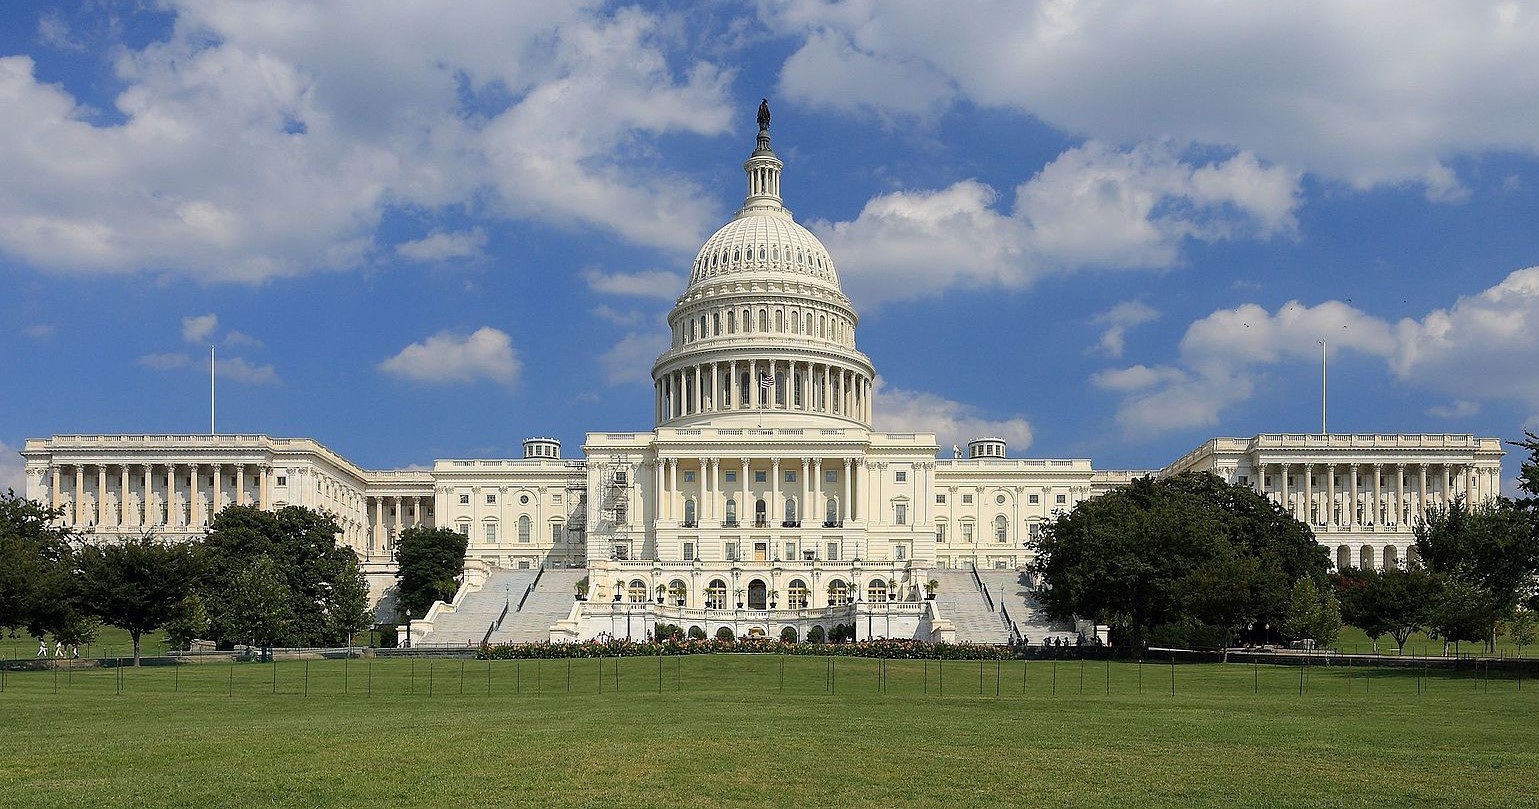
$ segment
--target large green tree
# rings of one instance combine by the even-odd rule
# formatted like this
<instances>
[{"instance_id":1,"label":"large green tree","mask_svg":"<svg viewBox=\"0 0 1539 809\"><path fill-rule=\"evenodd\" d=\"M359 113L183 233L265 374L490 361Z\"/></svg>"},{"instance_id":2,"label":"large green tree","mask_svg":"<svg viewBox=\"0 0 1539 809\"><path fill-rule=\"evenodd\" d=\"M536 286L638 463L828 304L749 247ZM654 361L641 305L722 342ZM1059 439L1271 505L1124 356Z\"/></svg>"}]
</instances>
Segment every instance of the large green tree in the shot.
<instances>
[{"instance_id":1,"label":"large green tree","mask_svg":"<svg viewBox=\"0 0 1539 809\"><path fill-rule=\"evenodd\" d=\"M259 642L276 645L303 646L338 644L369 625L366 584L353 551L335 543L339 529L331 516L293 505L271 513L250 506L228 506L216 516L201 547L204 576L200 594L210 607L210 635L213 640L229 643L262 637ZM259 609L239 599L250 599L242 590L255 582L263 585L265 594ZM280 584L286 605L282 610L268 603L279 588L268 585L269 578Z\"/></svg>"},{"instance_id":2,"label":"large green tree","mask_svg":"<svg viewBox=\"0 0 1539 809\"><path fill-rule=\"evenodd\" d=\"M1247 625L1275 625L1285 616L1290 588L1301 576L1322 577L1328 565L1327 552L1315 542L1309 528L1246 486L1227 484L1209 473L1190 473L1163 479L1141 478L1124 488L1080 503L1072 512L1048 524L1036 544L1034 569L1046 582L1040 598L1050 617L1061 620L1079 615L1126 631L1140 645L1146 632L1160 626L1201 624L1220 628L1222 634Z\"/></svg>"},{"instance_id":3,"label":"large green tree","mask_svg":"<svg viewBox=\"0 0 1539 809\"><path fill-rule=\"evenodd\" d=\"M127 630L132 637L134 665L139 666L142 634L159 629L174 616L177 605L191 594L197 579L197 557L192 543L169 542L147 535L106 544L85 546L77 555L81 604L88 612L107 624Z\"/></svg>"},{"instance_id":4,"label":"large green tree","mask_svg":"<svg viewBox=\"0 0 1539 809\"><path fill-rule=\"evenodd\" d=\"M7 490L0 498L0 629L22 629L36 637L52 634L61 637L82 624L75 595L74 549L79 537L58 525L64 513L62 509L49 508Z\"/></svg>"},{"instance_id":5,"label":"large green tree","mask_svg":"<svg viewBox=\"0 0 1539 809\"><path fill-rule=\"evenodd\" d=\"M1393 567L1384 570L1348 568L1337 573L1333 579L1340 598L1346 622L1361 629L1376 642L1380 636L1388 634L1396 641L1399 652L1403 654L1405 644L1412 633L1427 626L1440 588L1439 580L1419 565L1411 565L1405 568Z\"/></svg>"},{"instance_id":6,"label":"large green tree","mask_svg":"<svg viewBox=\"0 0 1539 809\"><path fill-rule=\"evenodd\" d=\"M397 609L403 614L422 618L435 601L452 599L457 589L457 579L463 568L468 539L458 532L450 529L418 526L404 530L399 537L397 556L398 566Z\"/></svg>"},{"instance_id":7,"label":"large green tree","mask_svg":"<svg viewBox=\"0 0 1539 809\"><path fill-rule=\"evenodd\" d=\"M1497 623L1513 614L1520 603L1533 592L1535 575L1539 570L1539 533L1534 510L1523 502L1502 497L1471 507L1459 497L1447 507L1432 509L1415 529L1415 545L1420 562L1443 581L1443 596L1437 603L1438 623L1456 635L1444 636L1454 640L1484 639L1490 649L1494 646ZM1470 638L1469 621L1484 621L1483 634Z\"/></svg>"}]
</instances>

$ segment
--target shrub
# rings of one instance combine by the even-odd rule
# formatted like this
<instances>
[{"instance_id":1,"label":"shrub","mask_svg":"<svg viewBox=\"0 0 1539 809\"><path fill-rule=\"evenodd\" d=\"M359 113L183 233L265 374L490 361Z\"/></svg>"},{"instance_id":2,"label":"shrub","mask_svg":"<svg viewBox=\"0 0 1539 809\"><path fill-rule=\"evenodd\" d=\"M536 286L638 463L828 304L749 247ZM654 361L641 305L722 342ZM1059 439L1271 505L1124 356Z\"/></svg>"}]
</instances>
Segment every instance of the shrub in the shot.
<instances>
[{"instance_id":1,"label":"shrub","mask_svg":"<svg viewBox=\"0 0 1539 809\"><path fill-rule=\"evenodd\" d=\"M785 643L795 643L797 640L797 633L794 627L787 626L783 628L780 634L780 640Z\"/></svg>"},{"instance_id":2,"label":"shrub","mask_svg":"<svg viewBox=\"0 0 1539 809\"><path fill-rule=\"evenodd\" d=\"M808 632L807 639L808 643L816 645L825 643L825 631L821 625L814 625Z\"/></svg>"},{"instance_id":3,"label":"shrub","mask_svg":"<svg viewBox=\"0 0 1539 809\"><path fill-rule=\"evenodd\" d=\"M705 631L699 625L694 625L689 628L688 634L689 638L697 640L703 640L707 638Z\"/></svg>"},{"instance_id":4,"label":"shrub","mask_svg":"<svg viewBox=\"0 0 1539 809\"><path fill-rule=\"evenodd\" d=\"M718 629L715 635L716 639L722 641L732 641L734 638L733 632L730 628L723 626Z\"/></svg>"},{"instance_id":5,"label":"shrub","mask_svg":"<svg viewBox=\"0 0 1539 809\"><path fill-rule=\"evenodd\" d=\"M663 641L683 638L683 632L680 627L674 624L664 623L659 623L654 626L653 634L656 641Z\"/></svg>"}]
</instances>

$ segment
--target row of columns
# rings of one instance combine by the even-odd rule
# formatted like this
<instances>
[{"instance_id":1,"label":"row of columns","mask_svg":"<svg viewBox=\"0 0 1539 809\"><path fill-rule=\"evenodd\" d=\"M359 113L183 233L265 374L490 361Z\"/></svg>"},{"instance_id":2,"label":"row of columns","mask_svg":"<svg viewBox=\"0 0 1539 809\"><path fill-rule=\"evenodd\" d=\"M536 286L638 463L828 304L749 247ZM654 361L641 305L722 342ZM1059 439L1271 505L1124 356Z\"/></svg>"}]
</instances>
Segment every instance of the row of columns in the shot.
<instances>
[{"instance_id":1,"label":"row of columns","mask_svg":"<svg viewBox=\"0 0 1539 809\"><path fill-rule=\"evenodd\" d=\"M253 505L247 491L246 474L250 466L257 481L256 505L264 509L270 508L269 466L248 464L59 464L50 469L49 505L54 508L65 507L64 480L72 477L68 515L73 525L98 524L107 527L188 527L205 525L226 503L223 490L226 469L233 469L233 492L227 502L240 505ZM88 467L94 470L94 508L89 515L86 491ZM205 475L212 475L212 484L205 488L200 482ZM206 491L210 498L206 502L202 496Z\"/></svg>"},{"instance_id":2,"label":"row of columns","mask_svg":"<svg viewBox=\"0 0 1539 809\"><path fill-rule=\"evenodd\" d=\"M366 548L369 555L390 553L401 532L409 528L430 524L425 515L424 501L431 501L431 496L390 495L390 496L366 496L366 512L371 519Z\"/></svg>"},{"instance_id":3,"label":"row of columns","mask_svg":"<svg viewBox=\"0 0 1539 809\"><path fill-rule=\"evenodd\" d=\"M1405 524L1408 510L1411 523L1423 519L1429 506L1439 504L1445 507L1461 493L1466 503L1475 504L1499 494L1499 468L1467 464L1389 463L1356 464L1267 463L1260 483L1264 484L1266 474L1277 473L1279 482L1269 492L1296 518L1311 524L1350 528L1381 524ZM1336 478L1343 466L1348 479L1346 489L1338 499ZM1394 478L1392 492L1386 492L1385 467L1393 467ZM1296 468L1302 472L1302 486L1290 486L1289 477ZM1325 478L1324 490L1318 493L1313 485L1318 469ZM1363 486L1360 471L1370 475L1368 488ZM1381 505L1387 513L1380 515ZM1386 503L1386 493L1392 498Z\"/></svg>"},{"instance_id":4,"label":"row of columns","mask_svg":"<svg viewBox=\"0 0 1539 809\"><path fill-rule=\"evenodd\" d=\"M689 459L670 457L660 459L654 465L659 519L676 521L684 519L684 501L689 493L698 493L696 521L726 522L726 499L736 499L738 524L752 526L755 515L750 504L750 477L754 462L766 460L743 457L732 460L707 457ZM869 505L862 488L855 485L855 469L863 463L854 458L826 459L819 457L803 457L783 467L781 457L769 458L767 481L769 488L765 515L766 525L778 526L785 516L781 488L784 468L800 469L797 520L815 520L819 525L827 517L821 505L831 496L838 495L838 521L863 519ZM694 460L697 482L693 492L679 486L680 463L686 460ZM838 489L831 492L824 487L824 460L832 467L843 469ZM737 483L729 487L725 479L725 471L737 471Z\"/></svg>"},{"instance_id":5,"label":"row of columns","mask_svg":"<svg viewBox=\"0 0 1539 809\"><path fill-rule=\"evenodd\" d=\"M805 361L756 359L747 361L710 362L675 370L658 378L655 383L655 420L660 423L686 415L734 410L773 410L837 414L866 423L871 419L871 382L863 372L830 364ZM765 389L759 381L767 374L774 379L774 387Z\"/></svg>"}]
</instances>

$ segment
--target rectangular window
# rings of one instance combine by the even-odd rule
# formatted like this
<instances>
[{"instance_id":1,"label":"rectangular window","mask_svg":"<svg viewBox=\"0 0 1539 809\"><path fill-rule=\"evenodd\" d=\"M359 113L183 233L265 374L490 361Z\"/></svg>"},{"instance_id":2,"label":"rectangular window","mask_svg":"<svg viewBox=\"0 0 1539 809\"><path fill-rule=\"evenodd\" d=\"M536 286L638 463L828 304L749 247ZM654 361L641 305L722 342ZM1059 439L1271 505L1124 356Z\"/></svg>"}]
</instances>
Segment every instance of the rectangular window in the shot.
<instances>
[{"instance_id":1,"label":"rectangular window","mask_svg":"<svg viewBox=\"0 0 1539 809\"><path fill-rule=\"evenodd\" d=\"M489 522L484 525L485 540L489 543L495 543L497 539L497 525L493 522Z\"/></svg>"},{"instance_id":2,"label":"rectangular window","mask_svg":"<svg viewBox=\"0 0 1539 809\"><path fill-rule=\"evenodd\" d=\"M684 482L695 482L695 472L691 471L684 471Z\"/></svg>"},{"instance_id":3,"label":"rectangular window","mask_svg":"<svg viewBox=\"0 0 1539 809\"><path fill-rule=\"evenodd\" d=\"M935 494L935 503L940 504L946 504L946 494Z\"/></svg>"},{"instance_id":4,"label":"rectangular window","mask_svg":"<svg viewBox=\"0 0 1539 809\"><path fill-rule=\"evenodd\" d=\"M895 503L894 508L895 525L906 525L907 508L905 503Z\"/></svg>"},{"instance_id":5,"label":"rectangular window","mask_svg":"<svg viewBox=\"0 0 1539 809\"><path fill-rule=\"evenodd\" d=\"M895 483L906 483L907 477L906 471L895 471Z\"/></svg>"},{"instance_id":6,"label":"rectangular window","mask_svg":"<svg viewBox=\"0 0 1539 809\"><path fill-rule=\"evenodd\" d=\"M563 501L563 493L557 492L552 494L552 503L560 505Z\"/></svg>"},{"instance_id":7,"label":"rectangular window","mask_svg":"<svg viewBox=\"0 0 1539 809\"><path fill-rule=\"evenodd\" d=\"M518 563L518 569L523 569L525 570L530 569L530 562L527 560L520 560Z\"/></svg>"},{"instance_id":8,"label":"rectangular window","mask_svg":"<svg viewBox=\"0 0 1539 809\"><path fill-rule=\"evenodd\" d=\"M460 494L458 497L458 501L460 505L470 505L470 494Z\"/></svg>"},{"instance_id":9,"label":"rectangular window","mask_svg":"<svg viewBox=\"0 0 1539 809\"><path fill-rule=\"evenodd\" d=\"M729 471L725 472L725 482L732 483L737 481L737 473L733 471Z\"/></svg>"},{"instance_id":10,"label":"rectangular window","mask_svg":"<svg viewBox=\"0 0 1539 809\"><path fill-rule=\"evenodd\" d=\"M276 486L283 487L287 486L287 480L286 476L281 475L276 477Z\"/></svg>"},{"instance_id":11,"label":"rectangular window","mask_svg":"<svg viewBox=\"0 0 1539 809\"><path fill-rule=\"evenodd\" d=\"M1062 494L1056 494L1055 497L1055 504L1066 504L1066 495Z\"/></svg>"},{"instance_id":12,"label":"rectangular window","mask_svg":"<svg viewBox=\"0 0 1539 809\"><path fill-rule=\"evenodd\" d=\"M943 544L946 540L946 523L937 523L936 528L936 541Z\"/></svg>"},{"instance_id":13,"label":"rectangular window","mask_svg":"<svg viewBox=\"0 0 1539 809\"><path fill-rule=\"evenodd\" d=\"M784 474L784 482L791 483L796 482L797 476L796 478L797 473L794 471L785 471Z\"/></svg>"},{"instance_id":14,"label":"rectangular window","mask_svg":"<svg viewBox=\"0 0 1539 809\"><path fill-rule=\"evenodd\" d=\"M895 561L906 561L906 545L899 544L894 547L895 553Z\"/></svg>"},{"instance_id":15,"label":"rectangular window","mask_svg":"<svg viewBox=\"0 0 1539 809\"><path fill-rule=\"evenodd\" d=\"M725 542L724 551L724 559L730 561L735 561L738 557L737 542Z\"/></svg>"},{"instance_id":16,"label":"rectangular window","mask_svg":"<svg viewBox=\"0 0 1539 809\"><path fill-rule=\"evenodd\" d=\"M962 538L965 543L971 543L973 540L973 524L969 523L964 523L962 526Z\"/></svg>"},{"instance_id":17,"label":"rectangular window","mask_svg":"<svg viewBox=\"0 0 1539 809\"><path fill-rule=\"evenodd\" d=\"M763 483L767 482L767 473L763 471L754 471L754 482L759 483Z\"/></svg>"},{"instance_id":18,"label":"rectangular window","mask_svg":"<svg viewBox=\"0 0 1539 809\"><path fill-rule=\"evenodd\" d=\"M551 539L552 543L559 544L562 540L562 525L559 523L554 523L551 527Z\"/></svg>"},{"instance_id":19,"label":"rectangular window","mask_svg":"<svg viewBox=\"0 0 1539 809\"><path fill-rule=\"evenodd\" d=\"M457 526L460 534L468 537L470 526L468 523L461 523Z\"/></svg>"},{"instance_id":20,"label":"rectangular window","mask_svg":"<svg viewBox=\"0 0 1539 809\"><path fill-rule=\"evenodd\" d=\"M627 521L627 512L625 507L620 506L615 508L615 523L618 525L625 525Z\"/></svg>"},{"instance_id":21,"label":"rectangular window","mask_svg":"<svg viewBox=\"0 0 1539 809\"><path fill-rule=\"evenodd\" d=\"M1030 494L1028 497L1029 504L1040 504L1040 496L1037 494Z\"/></svg>"},{"instance_id":22,"label":"rectangular window","mask_svg":"<svg viewBox=\"0 0 1539 809\"><path fill-rule=\"evenodd\" d=\"M788 560L794 560L796 557L796 542L785 542L785 554L784 559Z\"/></svg>"},{"instance_id":23,"label":"rectangular window","mask_svg":"<svg viewBox=\"0 0 1539 809\"><path fill-rule=\"evenodd\" d=\"M834 470L825 471L825 482L832 483L836 483L838 480L838 472Z\"/></svg>"},{"instance_id":24,"label":"rectangular window","mask_svg":"<svg viewBox=\"0 0 1539 809\"><path fill-rule=\"evenodd\" d=\"M826 560L831 561L839 561L839 542L826 542Z\"/></svg>"},{"instance_id":25,"label":"rectangular window","mask_svg":"<svg viewBox=\"0 0 1539 809\"><path fill-rule=\"evenodd\" d=\"M488 504L496 504L496 494L487 494L485 497L485 502Z\"/></svg>"},{"instance_id":26,"label":"rectangular window","mask_svg":"<svg viewBox=\"0 0 1539 809\"><path fill-rule=\"evenodd\" d=\"M695 542L683 542L683 551L684 561L695 561Z\"/></svg>"},{"instance_id":27,"label":"rectangular window","mask_svg":"<svg viewBox=\"0 0 1539 809\"><path fill-rule=\"evenodd\" d=\"M973 494L962 494L962 504L973 504Z\"/></svg>"}]
</instances>

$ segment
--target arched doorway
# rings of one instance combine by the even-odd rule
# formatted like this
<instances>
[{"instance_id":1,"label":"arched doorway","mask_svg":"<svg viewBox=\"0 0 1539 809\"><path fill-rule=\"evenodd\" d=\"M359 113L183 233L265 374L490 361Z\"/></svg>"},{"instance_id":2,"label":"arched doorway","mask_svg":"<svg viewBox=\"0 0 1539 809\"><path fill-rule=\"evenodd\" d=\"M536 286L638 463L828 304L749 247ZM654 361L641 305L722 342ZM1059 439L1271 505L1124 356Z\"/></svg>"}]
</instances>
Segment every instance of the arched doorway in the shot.
<instances>
[{"instance_id":1,"label":"arched doorway","mask_svg":"<svg viewBox=\"0 0 1539 809\"><path fill-rule=\"evenodd\" d=\"M755 610L763 610L767 608L767 588L765 582L761 579L753 579L750 583L748 589L748 595L747 608Z\"/></svg>"}]
</instances>

